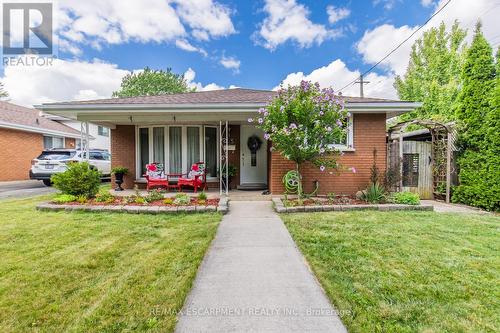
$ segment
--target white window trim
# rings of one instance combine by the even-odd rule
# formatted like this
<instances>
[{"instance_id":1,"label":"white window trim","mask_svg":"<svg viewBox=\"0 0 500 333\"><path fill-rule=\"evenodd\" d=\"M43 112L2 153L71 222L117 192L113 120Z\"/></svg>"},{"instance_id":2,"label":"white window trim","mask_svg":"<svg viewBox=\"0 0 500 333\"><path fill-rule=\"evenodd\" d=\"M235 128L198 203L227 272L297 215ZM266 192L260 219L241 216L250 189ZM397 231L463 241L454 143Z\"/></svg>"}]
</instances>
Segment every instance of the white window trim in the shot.
<instances>
[{"instance_id":1,"label":"white window trim","mask_svg":"<svg viewBox=\"0 0 500 333\"><path fill-rule=\"evenodd\" d=\"M61 148L65 148L66 146L66 144L65 137L60 136L48 135L43 135L43 137L58 138L62 138L63 142L63 147ZM46 147L42 148L45 150L46 149L53 149L51 148L44 148ZM76 139L75 141L75 146L76 144ZM55 148L58 149L62 149L60 148Z\"/></svg>"},{"instance_id":2,"label":"white window trim","mask_svg":"<svg viewBox=\"0 0 500 333\"><path fill-rule=\"evenodd\" d=\"M349 122L347 132L347 140L346 144L335 144L329 145L330 148L334 148L342 152L353 152L355 151L354 142L354 128L353 124L354 120L353 121L354 116L352 113L349 118Z\"/></svg>"},{"instance_id":3,"label":"white window trim","mask_svg":"<svg viewBox=\"0 0 500 333\"><path fill-rule=\"evenodd\" d=\"M153 161L153 148L154 144L153 139L153 128L164 128L164 153L165 161L164 166L165 170L170 170L169 159L169 131L170 127L181 127L182 157L182 172L188 172L187 157L187 127L195 127L199 128L200 157L199 161L204 161L205 157L205 144L204 140L205 134L205 127L219 128L217 126L189 125L153 125L149 126L135 125L135 142L136 180L143 180L145 179L141 173L141 169L139 135L140 128L148 128L149 161ZM217 154L217 167L219 167L219 157ZM216 178L207 176L207 181Z\"/></svg>"}]
</instances>

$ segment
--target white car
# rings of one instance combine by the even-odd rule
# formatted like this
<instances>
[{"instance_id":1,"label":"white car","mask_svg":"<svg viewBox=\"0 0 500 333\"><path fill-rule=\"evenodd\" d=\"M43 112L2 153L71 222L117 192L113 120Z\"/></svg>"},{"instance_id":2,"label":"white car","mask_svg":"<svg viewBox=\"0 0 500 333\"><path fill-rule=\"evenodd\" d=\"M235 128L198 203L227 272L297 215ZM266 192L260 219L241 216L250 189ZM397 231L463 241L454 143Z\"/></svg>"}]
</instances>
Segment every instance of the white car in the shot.
<instances>
[{"instance_id":1,"label":"white car","mask_svg":"<svg viewBox=\"0 0 500 333\"><path fill-rule=\"evenodd\" d=\"M84 161L83 155L82 151L75 149L53 149L49 150L45 150L36 158L31 161L32 166L29 172L30 179L42 180L46 186L50 186L51 182L50 179L52 175L66 171L68 163ZM89 153L89 164L98 170L102 173L103 178L109 178L111 171L111 156L107 151L91 149Z\"/></svg>"}]
</instances>

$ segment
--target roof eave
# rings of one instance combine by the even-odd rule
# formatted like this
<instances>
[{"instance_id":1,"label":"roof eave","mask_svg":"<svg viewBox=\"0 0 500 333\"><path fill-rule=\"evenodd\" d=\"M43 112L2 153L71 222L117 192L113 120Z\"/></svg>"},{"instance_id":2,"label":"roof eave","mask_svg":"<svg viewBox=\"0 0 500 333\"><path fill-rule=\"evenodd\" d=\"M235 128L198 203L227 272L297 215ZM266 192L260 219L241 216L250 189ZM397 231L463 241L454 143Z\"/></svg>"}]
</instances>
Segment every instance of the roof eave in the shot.
<instances>
[{"instance_id":1,"label":"roof eave","mask_svg":"<svg viewBox=\"0 0 500 333\"><path fill-rule=\"evenodd\" d=\"M78 138L82 137L80 133L70 133L56 130L41 128L30 126L0 121L0 128L4 128L9 129L22 131L42 134L72 138ZM92 136L91 139L95 139Z\"/></svg>"}]
</instances>

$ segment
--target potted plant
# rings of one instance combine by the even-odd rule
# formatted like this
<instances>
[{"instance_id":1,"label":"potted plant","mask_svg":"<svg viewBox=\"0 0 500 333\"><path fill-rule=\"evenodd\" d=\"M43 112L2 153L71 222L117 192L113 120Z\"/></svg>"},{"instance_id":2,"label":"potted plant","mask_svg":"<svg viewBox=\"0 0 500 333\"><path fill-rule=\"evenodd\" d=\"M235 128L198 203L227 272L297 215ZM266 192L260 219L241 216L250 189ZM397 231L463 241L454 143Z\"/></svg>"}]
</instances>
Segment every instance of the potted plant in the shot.
<instances>
[{"instance_id":1,"label":"potted plant","mask_svg":"<svg viewBox=\"0 0 500 333\"><path fill-rule=\"evenodd\" d=\"M115 183L117 184L117 188L116 186L115 191L123 191L123 189L121 186L122 182L123 184L123 179L124 175L128 174L129 170L127 168L119 166L112 168L111 172L115 177Z\"/></svg>"},{"instance_id":2,"label":"potted plant","mask_svg":"<svg viewBox=\"0 0 500 333\"><path fill-rule=\"evenodd\" d=\"M230 189L231 187L232 178L236 175L237 171L237 167L233 165L229 165L228 168L227 173L228 171L228 184ZM218 170L219 178L220 176L224 177L225 175L226 169L224 165L222 168L222 176L219 168Z\"/></svg>"}]
</instances>

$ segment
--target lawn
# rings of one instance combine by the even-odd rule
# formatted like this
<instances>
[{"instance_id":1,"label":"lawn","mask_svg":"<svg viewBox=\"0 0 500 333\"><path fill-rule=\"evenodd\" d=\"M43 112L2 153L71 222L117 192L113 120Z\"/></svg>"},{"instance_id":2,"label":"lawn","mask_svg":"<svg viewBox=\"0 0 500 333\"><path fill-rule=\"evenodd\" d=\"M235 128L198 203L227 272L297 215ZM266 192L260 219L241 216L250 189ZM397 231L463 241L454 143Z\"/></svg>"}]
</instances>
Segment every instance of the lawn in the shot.
<instances>
[{"instance_id":1,"label":"lawn","mask_svg":"<svg viewBox=\"0 0 500 333\"><path fill-rule=\"evenodd\" d=\"M338 310L349 313L341 319L351 332L500 332L500 228L500 216L441 214L430 212L374 212L364 211L345 213L282 214L287 227L321 283L332 302Z\"/></svg>"},{"instance_id":2,"label":"lawn","mask_svg":"<svg viewBox=\"0 0 500 333\"><path fill-rule=\"evenodd\" d=\"M35 205L42 197L18 200L0 201L0 332L60 332L64 331L81 332L155 331L168 332L173 331L176 321L176 313L181 307L190 289L198 267L214 235L221 216L217 214L167 215L131 215L116 213L92 213L36 212Z\"/></svg>"}]
</instances>

